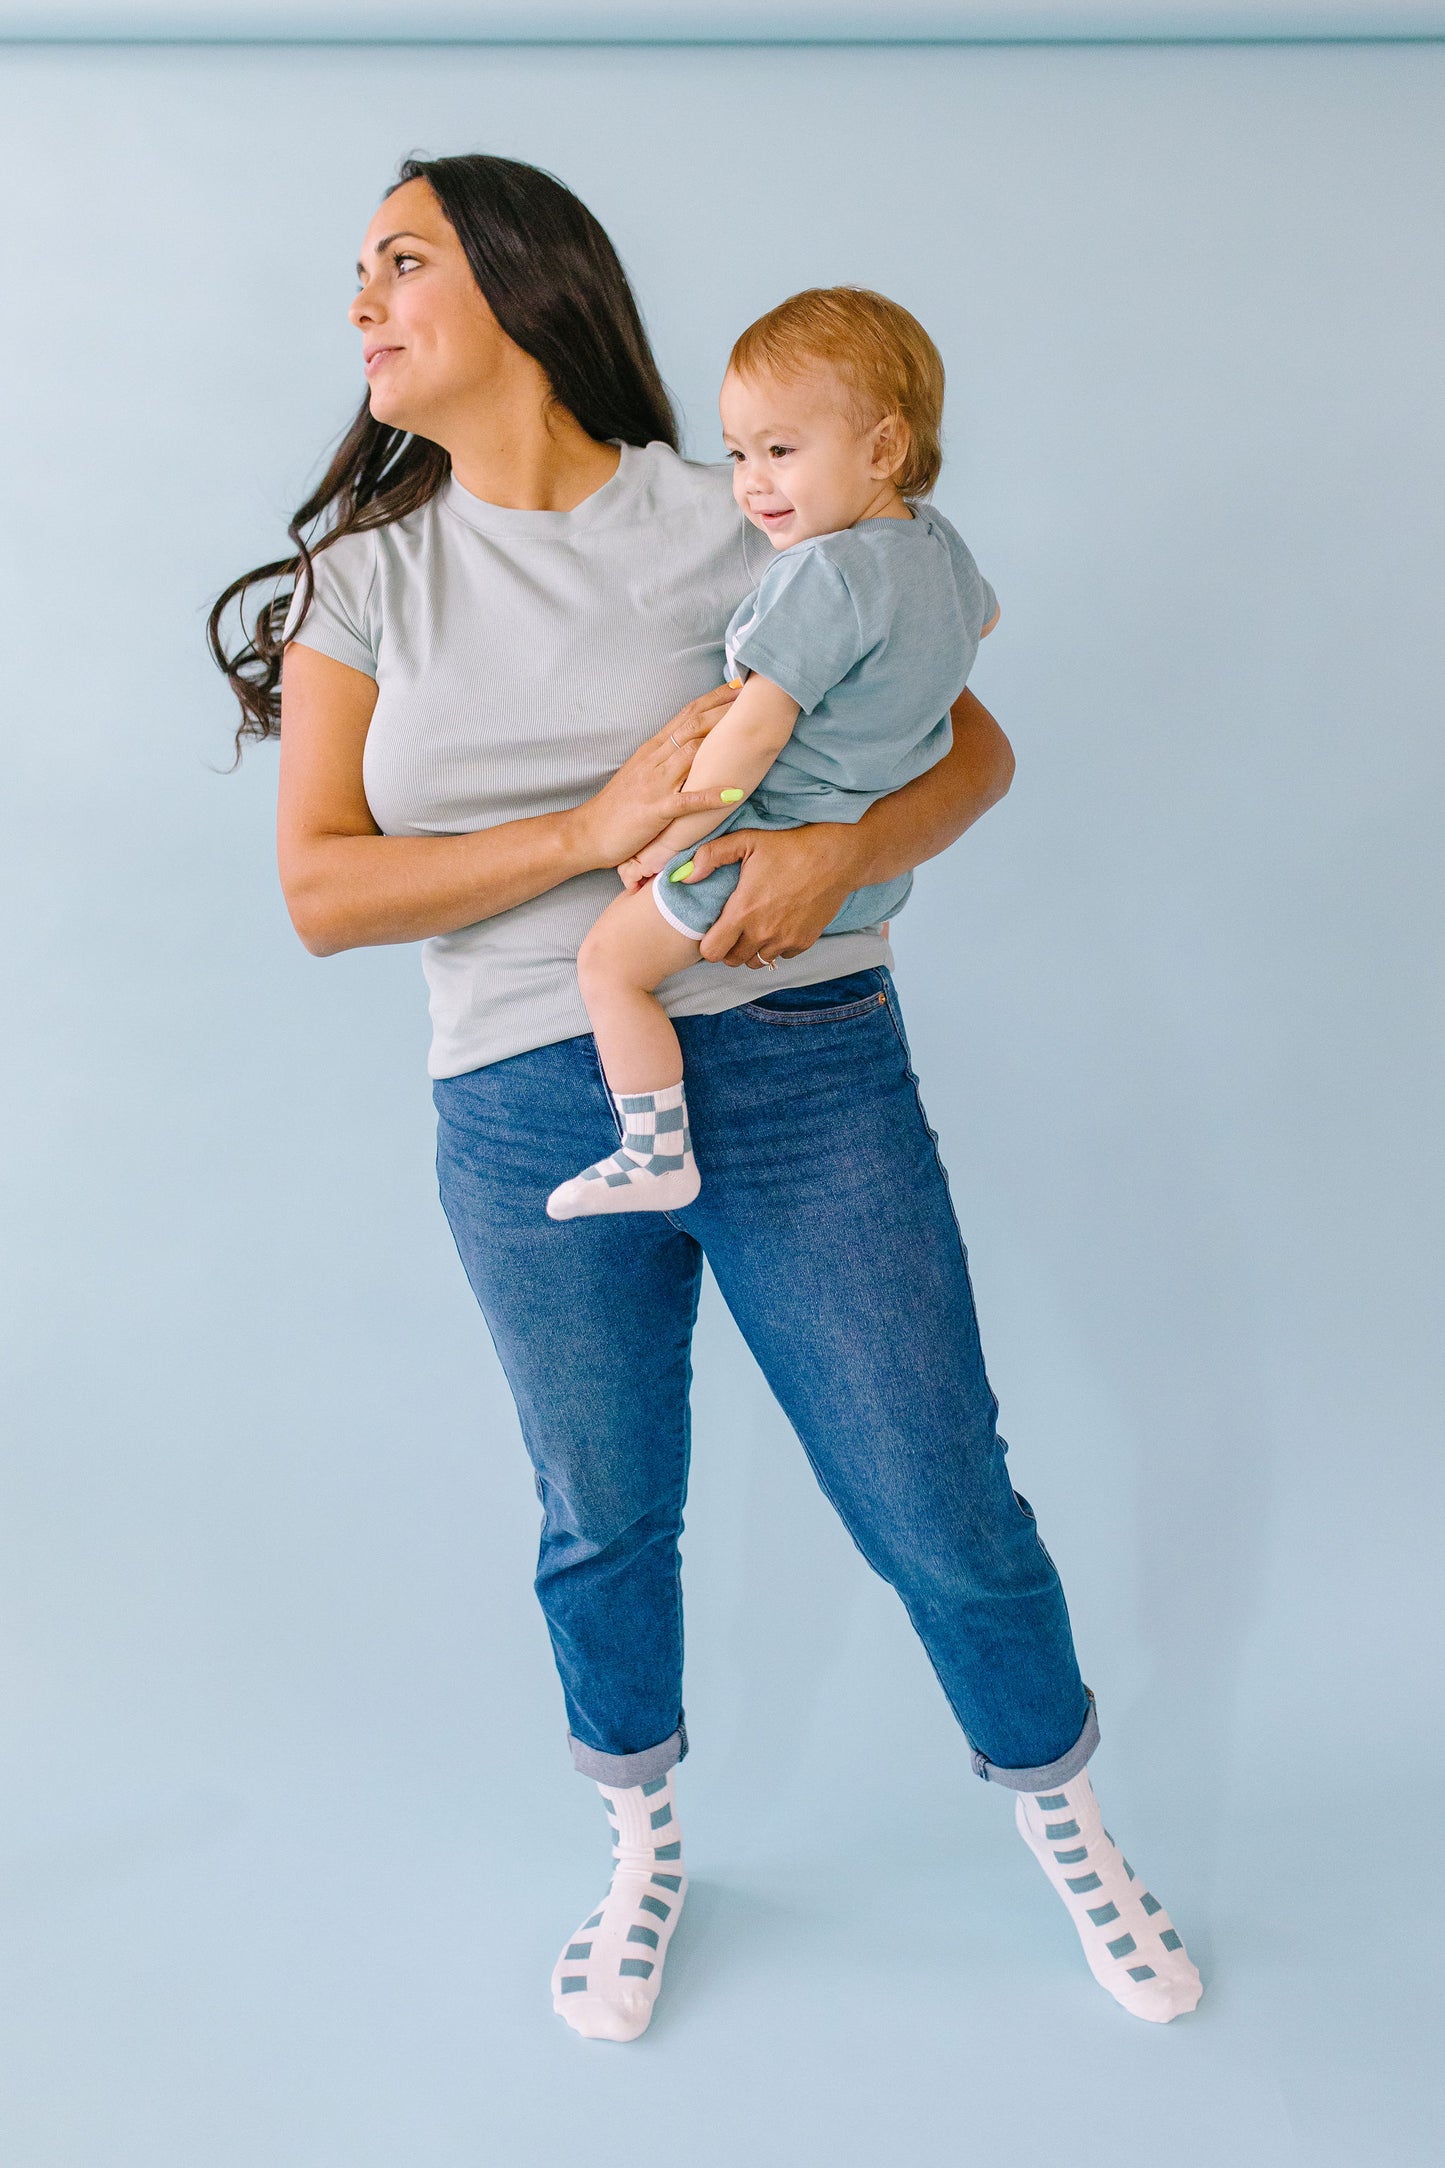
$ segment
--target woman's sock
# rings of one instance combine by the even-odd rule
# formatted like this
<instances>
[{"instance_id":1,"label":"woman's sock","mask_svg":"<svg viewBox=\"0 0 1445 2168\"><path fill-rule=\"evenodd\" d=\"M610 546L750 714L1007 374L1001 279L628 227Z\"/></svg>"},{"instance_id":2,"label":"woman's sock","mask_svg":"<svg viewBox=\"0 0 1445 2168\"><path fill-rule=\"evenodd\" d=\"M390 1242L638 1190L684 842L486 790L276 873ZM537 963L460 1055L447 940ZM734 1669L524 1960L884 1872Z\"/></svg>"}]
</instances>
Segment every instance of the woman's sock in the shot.
<instances>
[{"instance_id":1,"label":"woman's sock","mask_svg":"<svg viewBox=\"0 0 1445 2168\"><path fill-rule=\"evenodd\" d=\"M647 1784L629 1788L598 1785L613 1828L615 1869L608 1894L578 1928L559 1959L552 1978L553 2008L577 2032L585 2037L629 2042L646 2030L660 1984L667 1946L683 1904L687 1882L670 1773Z\"/></svg>"},{"instance_id":2,"label":"woman's sock","mask_svg":"<svg viewBox=\"0 0 1445 2168\"><path fill-rule=\"evenodd\" d=\"M1076 1926L1093 1975L1125 2009L1147 2020L1163 2024L1195 2007L1203 1991L1199 1975L1166 1911L1138 1877L1105 1829L1087 1771L1045 1793L1017 1793L1015 1810L1018 1829L1063 1900Z\"/></svg>"},{"instance_id":3,"label":"woman's sock","mask_svg":"<svg viewBox=\"0 0 1445 2168\"><path fill-rule=\"evenodd\" d=\"M547 1212L554 1220L621 1212L677 1210L694 1201L701 1185L688 1131L684 1085L680 1083L657 1091L612 1095L625 1131L621 1148L555 1189L547 1199Z\"/></svg>"}]
</instances>

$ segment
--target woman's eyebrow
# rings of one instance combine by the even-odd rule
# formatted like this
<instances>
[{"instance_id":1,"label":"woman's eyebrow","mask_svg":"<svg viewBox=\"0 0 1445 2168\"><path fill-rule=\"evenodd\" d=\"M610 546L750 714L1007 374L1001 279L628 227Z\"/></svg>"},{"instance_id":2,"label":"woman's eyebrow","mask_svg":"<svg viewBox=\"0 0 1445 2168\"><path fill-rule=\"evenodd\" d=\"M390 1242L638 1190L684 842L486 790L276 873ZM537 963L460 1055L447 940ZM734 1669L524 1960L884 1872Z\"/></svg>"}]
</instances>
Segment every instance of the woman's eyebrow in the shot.
<instances>
[{"instance_id":1,"label":"woman's eyebrow","mask_svg":"<svg viewBox=\"0 0 1445 2168\"><path fill-rule=\"evenodd\" d=\"M379 257L388 247L401 238L409 238L424 239L424 237L409 230L401 230L384 237L375 244L374 254ZM365 268L359 258L355 269L359 277L365 277Z\"/></svg>"}]
</instances>

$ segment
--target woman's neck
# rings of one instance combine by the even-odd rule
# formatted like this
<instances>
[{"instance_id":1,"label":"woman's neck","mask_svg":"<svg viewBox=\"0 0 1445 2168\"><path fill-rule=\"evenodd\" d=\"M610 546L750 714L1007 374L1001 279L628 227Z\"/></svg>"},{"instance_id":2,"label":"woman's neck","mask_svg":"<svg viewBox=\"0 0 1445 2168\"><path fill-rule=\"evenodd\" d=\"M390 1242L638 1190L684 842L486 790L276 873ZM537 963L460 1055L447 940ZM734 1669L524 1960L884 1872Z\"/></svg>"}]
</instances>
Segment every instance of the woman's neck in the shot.
<instances>
[{"instance_id":1,"label":"woman's neck","mask_svg":"<svg viewBox=\"0 0 1445 2168\"><path fill-rule=\"evenodd\" d=\"M621 460L618 447L591 438L565 408L533 408L508 415L488 415L487 425L468 432L446 447L451 454L453 475L463 489L483 501L509 510L570 511L612 479Z\"/></svg>"}]
</instances>

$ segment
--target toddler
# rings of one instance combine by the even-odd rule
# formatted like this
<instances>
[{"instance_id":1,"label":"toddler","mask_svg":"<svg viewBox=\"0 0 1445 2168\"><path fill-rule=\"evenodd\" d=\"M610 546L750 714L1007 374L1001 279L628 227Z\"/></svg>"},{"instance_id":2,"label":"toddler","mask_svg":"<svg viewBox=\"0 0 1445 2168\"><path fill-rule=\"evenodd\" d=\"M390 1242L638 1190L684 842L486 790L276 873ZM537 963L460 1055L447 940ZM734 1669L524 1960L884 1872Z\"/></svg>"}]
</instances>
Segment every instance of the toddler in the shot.
<instances>
[{"instance_id":1,"label":"toddler","mask_svg":"<svg viewBox=\"0 0 1445 2168\"><path fill-rule=\"evenodd\" d=\"M579 981L624 1136L620 1149L553 1190L546 1207L553 1219L632 1211L676 1211L696 1198L701 1183L688 1132L681 1047L654 989L693 962L740 875L734 864L698 878L690 854L700 840L736 825L778 830L816 821L856 823L876 800L928 770L951 746L949 711L998 612L993 593L955 529L925 502L939 472L944 370L935 345L907 310L866 290L842 288L802 292L762 317L734 345L719 401L738 505L779 554L726 630L727 677L743 689L695 754L686 788L720 791L732 810L720 825L710 813L680 817L619 870L626 889L593 926L578 955ZM883 924L907 900L912 874L852 894L826 931L840 932Z\"/></svg>"}]
</instances>

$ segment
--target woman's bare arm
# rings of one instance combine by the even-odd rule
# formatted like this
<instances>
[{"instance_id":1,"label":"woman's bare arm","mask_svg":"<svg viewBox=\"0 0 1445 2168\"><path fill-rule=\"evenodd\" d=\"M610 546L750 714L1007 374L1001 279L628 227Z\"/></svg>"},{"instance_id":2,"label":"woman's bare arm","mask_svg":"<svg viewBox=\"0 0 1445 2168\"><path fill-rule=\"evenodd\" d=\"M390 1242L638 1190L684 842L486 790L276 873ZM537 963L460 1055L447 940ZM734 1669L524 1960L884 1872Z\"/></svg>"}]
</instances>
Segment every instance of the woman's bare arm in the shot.
<instances>
[{"instance_id":1,"label":"woman's bare arm","mask_svg":"<svg viewBox=\"0 0 1445 2168\"><path fill-rule=\"evenodd\" d=\"M669 821L687 812L721 812L721 789L687 792L680 789L699 741L736 696L724 686L694 701L643 746L593 798L574 809L455 836L400 838L381 835L366 804L361 760L378 690L371 677L294 642L284 656L277 862L288 910L303 945L319 957L362 946L413 941L457 930L529 899L580 873L616 865L649 842Z\"/></svg>"},{"instance_id":2,"label":"woman's bare arm","mask_svg":"<svg viewBox=\"0 0 1445 2168\"><path fill-rule=\"evenodd\" d=\"M1004 732L972 692L966 689L952 707L953 743L950 753L922 776L878 800L856 825L818 823L786 832L737 829L698 848L693 857L701 875L721 863L740 862L739 885L701 947L704 957L736 965L794 955L812 946L853 889L892 879L943 851L1008 792L1014 773L1014 756Z\"/></svg>"}]
</instances>

